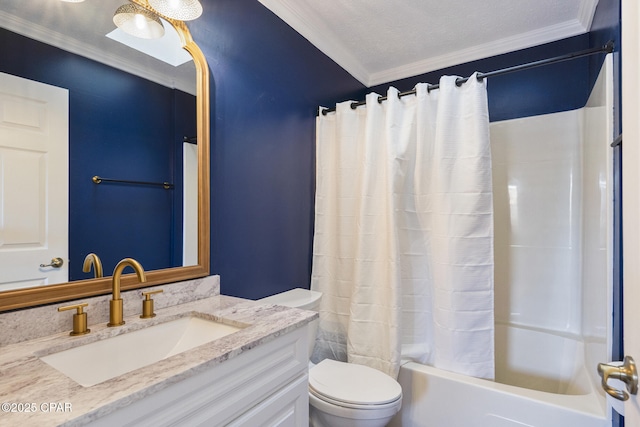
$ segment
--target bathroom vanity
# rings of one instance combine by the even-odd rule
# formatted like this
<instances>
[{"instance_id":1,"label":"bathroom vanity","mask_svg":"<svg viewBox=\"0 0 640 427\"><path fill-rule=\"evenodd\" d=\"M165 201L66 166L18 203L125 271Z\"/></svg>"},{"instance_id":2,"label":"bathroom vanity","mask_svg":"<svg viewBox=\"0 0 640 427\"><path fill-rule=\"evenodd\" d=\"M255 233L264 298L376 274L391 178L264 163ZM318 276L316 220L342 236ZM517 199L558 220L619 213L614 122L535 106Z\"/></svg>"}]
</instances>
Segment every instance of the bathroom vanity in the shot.
<instances>
[{"instance_id":1,"label":"bathroom vanity","mask_svg":"<svg viewBox=\"0 0 640 427\"><path fill-rule=\"evenodd\" d=\"M151 319L140 319L138 314L125 316L125 325L113 328L89 322L91 333L77 337L69 336L69 331L4 346L0 354L0 400L3 404L0 425L43 426L55 425L140 426L183 425L232 426L281 425L306 426L308 421L307 365L308 359L308 323L318 315L312 312L272 305L263 305L237 298L215 295L203 299L156 310L157 316ZM195 318L199 322L213 322L233 328L228 334L192 348L168 354L165 358L119 375L106 373L108 379L85 387L42 359L57 353L64 361L66 352L71 349L72 354L81 346L91 349L95 344L118 350L105 361L98 361L97 355L107 350L96 350L96 357L86 356L86 364L99 363L91 370L102 370L102 365L130 362L139 352L136 346L153 346L155 341L147 341L141 335L125 345L118 341L127 334L136 334L149 328L150 336L160 334L170 340L166 326Z\"/></svg>"}]
</instances>

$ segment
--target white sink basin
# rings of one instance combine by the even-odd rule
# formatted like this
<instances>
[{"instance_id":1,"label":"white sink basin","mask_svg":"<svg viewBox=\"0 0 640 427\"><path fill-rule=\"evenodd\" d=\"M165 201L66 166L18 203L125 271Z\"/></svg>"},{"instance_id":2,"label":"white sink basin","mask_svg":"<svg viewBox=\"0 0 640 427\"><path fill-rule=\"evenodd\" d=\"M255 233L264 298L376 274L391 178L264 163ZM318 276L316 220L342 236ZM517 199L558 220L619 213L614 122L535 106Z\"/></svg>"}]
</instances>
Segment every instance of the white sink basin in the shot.
<instances>
[{"instance_id":1,"label":"white sink basin","mask_svg":"<svg viewBox=\"0 0 640 427\"><path fill-rule=\"evenodd\" d=\"M41 360L63 373L81 385L89 387L120 375L152 364L169 357L223 337L237 331L241 328L196 317L190 316L112 337L42 357Z\"/></svg>"}]
</instances>

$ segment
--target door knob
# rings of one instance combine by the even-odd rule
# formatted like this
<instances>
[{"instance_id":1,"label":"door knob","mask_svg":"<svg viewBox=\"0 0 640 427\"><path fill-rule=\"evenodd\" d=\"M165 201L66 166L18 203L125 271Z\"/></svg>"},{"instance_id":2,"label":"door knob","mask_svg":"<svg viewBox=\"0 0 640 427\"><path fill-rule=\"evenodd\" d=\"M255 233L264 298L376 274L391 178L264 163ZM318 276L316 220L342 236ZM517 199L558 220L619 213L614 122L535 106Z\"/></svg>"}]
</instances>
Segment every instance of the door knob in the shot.
<instances>
[{"instance_id":1,"label":"door knob","mask_svg":"<svg viewBox=\"0 0 640 427\"><path fill-rule=\"evenodd\" d=\"M41 269L42 268L47 267L60 268L63 266L64 262L62 258L58 257L52 259L50 264L40 264Z\"/></svg>"},{"instance_id":2,"label":"door knob","mask_svg":"<svg viewBox=\"0 0 640 427\"><path fill-rule=\"evenodd\" d=\"M626 355L622 366L615 366L603 363L599 363L597 369L602 380L601 383L603 389L611 396L619 400L624 401L629 399L629 393L634 395L637 394L638 388L638 375L635 363L632 357ZM628 393L623 390L619 390L609 386L607 382L609 378L617 379L625 383Z\"/></svg>"}]
</instances>

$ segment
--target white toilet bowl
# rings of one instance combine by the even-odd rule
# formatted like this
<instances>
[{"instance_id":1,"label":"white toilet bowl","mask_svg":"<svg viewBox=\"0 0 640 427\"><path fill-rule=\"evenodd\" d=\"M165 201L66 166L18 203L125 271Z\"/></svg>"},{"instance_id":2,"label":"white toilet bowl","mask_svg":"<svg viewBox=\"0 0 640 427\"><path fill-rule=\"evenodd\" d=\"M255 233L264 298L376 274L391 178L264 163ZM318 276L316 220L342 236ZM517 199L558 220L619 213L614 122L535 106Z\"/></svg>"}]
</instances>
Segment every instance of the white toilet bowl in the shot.
<instances>
[{"instance_id":1,"label":"white toilet bowl","mask_svg":"<svg viewBox=\"0 0 640 427\"><path fill-rule=\"evenodd\" d=\"M402 402L402 391L400 386L394 379L375 369L360 365L325 359L309 371L310 427L384 427L399 410Z\"/></svg>"},{"instance_id":2,"label":"white toilet bowl","mask_svg":"<svg viewBox=\"0 0 640 427\"><path fill-rule=\"evenodd\" d=\"M310 363L309 380L310 427L384 427L400 409L402 401L402 388L394 379L375 369L360 365L326 359L314 366ZM265 298L257 301L266 304L274 304L290 307L318 311L322 293L298 288ZM310 340L309 355L311 356L319 321L315 320L310 326Z\"/></svg>"}]
</instances>

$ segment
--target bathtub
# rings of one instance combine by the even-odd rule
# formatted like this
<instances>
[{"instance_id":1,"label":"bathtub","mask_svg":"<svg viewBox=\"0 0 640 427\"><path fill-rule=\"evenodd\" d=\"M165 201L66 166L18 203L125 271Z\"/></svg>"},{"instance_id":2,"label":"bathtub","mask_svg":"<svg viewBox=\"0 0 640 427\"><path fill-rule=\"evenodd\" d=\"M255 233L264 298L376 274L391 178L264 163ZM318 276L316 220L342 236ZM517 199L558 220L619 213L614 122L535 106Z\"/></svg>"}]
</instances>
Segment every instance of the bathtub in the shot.
<instances>
[{"instance_id":1,"label":"bathtub","mask_svg":"<svg viewBox=\"0 0 640 427\"><path fill-rule=\"evenodd\" d=\"M496 381L483 380L441 370L433 367L411 362L402 365L398 378L403 390L403 404L401 410L388 426L392 427L604 427L610 425L607 419L604 393L594 386L594 377L587 372L584 365L584 344L575 338L519 327L496 325Z\"/></svg>"}]
</instances>

